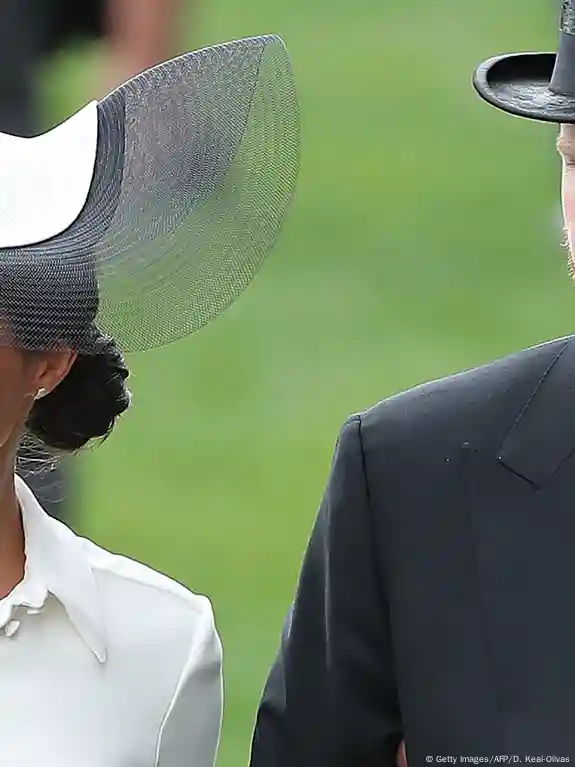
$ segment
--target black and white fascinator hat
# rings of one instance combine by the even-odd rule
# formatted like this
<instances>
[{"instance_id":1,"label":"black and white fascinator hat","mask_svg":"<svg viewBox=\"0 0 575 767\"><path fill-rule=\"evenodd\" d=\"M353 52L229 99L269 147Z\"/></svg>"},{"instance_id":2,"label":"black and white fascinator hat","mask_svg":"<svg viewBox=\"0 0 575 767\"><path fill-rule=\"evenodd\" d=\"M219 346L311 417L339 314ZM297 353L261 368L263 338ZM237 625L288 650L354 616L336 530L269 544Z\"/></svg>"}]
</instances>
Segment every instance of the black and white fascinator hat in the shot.
<instances>
[{"instance_id":1,"label":"black and white fascinator hat","mask_svg":"<svg viewBox=\"0 0 575 767\"><path fill-rule=\"evenodd\" d=\"M279 233L295 187L299 156L299 121L296 95L289 58L282 40L275 36L261 36L209 47L179 57L136 76L101 101L90 103L67 121L41 136L26 139L0 133L0 340L36 351L66 346L85 354L97 352L99 331L113 337L124 353L161 346L198 330L232 302L254 277Z\"/></svg>"}]
</instances>

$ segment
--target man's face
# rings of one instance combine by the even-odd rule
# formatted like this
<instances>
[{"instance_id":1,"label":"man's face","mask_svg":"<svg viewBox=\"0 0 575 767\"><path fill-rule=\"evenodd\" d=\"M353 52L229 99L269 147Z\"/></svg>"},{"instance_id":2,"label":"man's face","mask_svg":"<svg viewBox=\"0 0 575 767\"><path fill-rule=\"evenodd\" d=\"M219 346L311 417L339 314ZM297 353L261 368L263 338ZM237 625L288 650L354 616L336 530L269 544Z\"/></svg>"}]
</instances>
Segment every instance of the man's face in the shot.
<instances>
[{"instance_id":1,"label":"man's face","mask_svg":"<svg viewBox=\"0 0 575 767\"><path fill-rule=\"evenodd\" d=\"M562 183L562 203L566 234L569 248L569 259L571 274L575 278L575 125L562 125L557 143L557 147L562 159L563 166Z\"/></svg>"}]
</instances>

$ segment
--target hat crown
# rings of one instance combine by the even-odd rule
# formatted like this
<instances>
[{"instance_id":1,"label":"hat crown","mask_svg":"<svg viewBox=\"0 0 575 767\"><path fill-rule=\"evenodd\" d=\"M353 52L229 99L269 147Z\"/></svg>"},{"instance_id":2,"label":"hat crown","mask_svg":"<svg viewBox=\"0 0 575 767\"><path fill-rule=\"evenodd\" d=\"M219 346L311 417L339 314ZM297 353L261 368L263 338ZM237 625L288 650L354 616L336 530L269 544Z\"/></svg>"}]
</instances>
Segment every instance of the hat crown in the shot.
<instances>
[{"instance_id":1,"label":"hat crown","mask_svg":"<svg viewBox=\"0 0 575 767\"><path fill-rule=\"evenodd\" d=\"M574 0L563 0L561 15L559 44L552 76L549 85L549 89L553 94L575 98L575 8L573 4Z\"/></svg>"},{"instance_id":2,"label":"hat crown","mask_svg":"<svg viewBox=\"0 0 575 767\"><path fill-rule=\"evenodd\" d=\"M573 35L575 35L575 8L573 4L573 0L563 0L561 15L560 28L561 32Z\"/></svg>"}]
</instances>

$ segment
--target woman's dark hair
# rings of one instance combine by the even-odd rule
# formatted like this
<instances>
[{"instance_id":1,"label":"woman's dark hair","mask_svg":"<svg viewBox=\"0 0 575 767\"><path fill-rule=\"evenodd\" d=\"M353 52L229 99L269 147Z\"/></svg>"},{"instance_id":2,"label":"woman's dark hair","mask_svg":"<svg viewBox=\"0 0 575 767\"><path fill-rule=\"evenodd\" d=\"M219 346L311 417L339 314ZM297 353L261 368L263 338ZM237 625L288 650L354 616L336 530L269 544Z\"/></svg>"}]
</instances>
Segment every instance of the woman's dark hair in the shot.
<instances>
[{"instance_id":1,"label":"woman's dark hair","mask_svg":"<svg viewBox=\"0 0 575 767\"><path fill-rule=\"evenodd\" d=\"M92 440L99 438L104 439L111 433L117 417L127 410L130 404L130 393L125 384L129 373L122 355L112 338L101 335L96 340L96 349L94 354L78 354L68 374L54 390L34 403L26 424L28 432L47 446L59 451L72 452L79 450Z\"/></svg>"}]
</instances>

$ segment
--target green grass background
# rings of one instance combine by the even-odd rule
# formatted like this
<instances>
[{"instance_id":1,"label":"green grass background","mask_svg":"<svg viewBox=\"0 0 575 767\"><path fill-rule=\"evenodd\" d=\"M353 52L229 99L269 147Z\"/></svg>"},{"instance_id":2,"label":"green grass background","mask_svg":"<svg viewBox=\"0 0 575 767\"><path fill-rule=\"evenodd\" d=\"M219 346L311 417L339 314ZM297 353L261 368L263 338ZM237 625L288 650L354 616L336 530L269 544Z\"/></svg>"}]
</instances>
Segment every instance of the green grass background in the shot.
<instances>
[{"instance_id":1,"label":"green grass background","mask_svg":"<svg viewBox=\"0 0 575 767\"><path fill-rule=\"evenodd\" d=\"M103 545L147 562L212 598L225 647L226 713L219 763L223 767L246 763L256 704L276 646L328 468L334 441L344 417L396 391L570 331L575 320L575 300L560 245L558 201L559 162L554 152L554 128L505 117L477 100L469 83L477 62L500 51L554 48L558 2L441 0L354 0L276 0L212 0L196 9L189 0L181 49L259 33L280 32L291 50L300 91L302 120L302 165L298 194L279 245L251 289L223 316L197 336L132 360L134 407L107 444L85 458L81 529ZM93 78L94 52L76 51L60 57L43 78L42 93L51 120L84 103Z\"/></svg>"}]
</instances>

